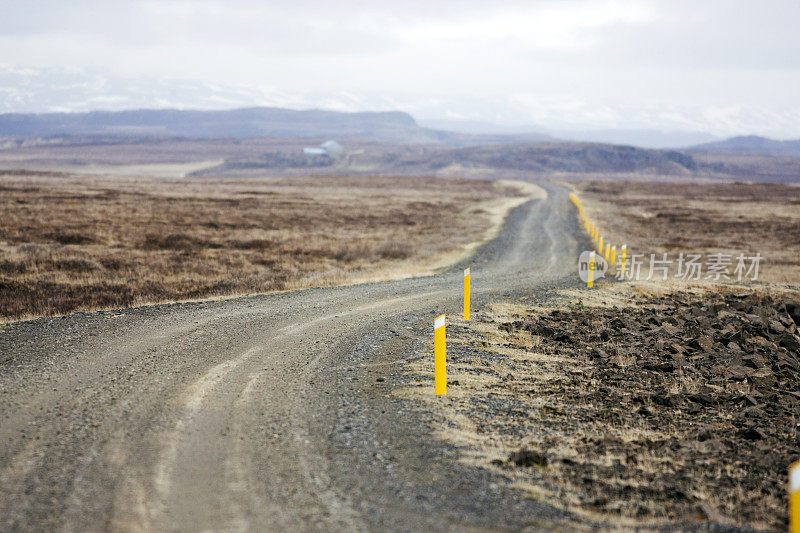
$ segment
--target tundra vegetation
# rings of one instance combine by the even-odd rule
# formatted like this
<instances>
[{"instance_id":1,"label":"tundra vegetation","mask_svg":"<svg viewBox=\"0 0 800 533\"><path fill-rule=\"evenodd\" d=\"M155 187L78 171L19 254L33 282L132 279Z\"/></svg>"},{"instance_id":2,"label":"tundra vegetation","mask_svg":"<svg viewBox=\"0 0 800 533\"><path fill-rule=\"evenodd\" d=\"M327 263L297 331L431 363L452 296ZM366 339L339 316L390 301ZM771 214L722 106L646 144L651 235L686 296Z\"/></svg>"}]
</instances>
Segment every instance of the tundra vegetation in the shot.
<instances>
[{"instance_id":1,"label":"tundra vegetation","mask_svg":"<svg viewBox=\"0 0 800 533\"><path fill-rule=\"evenodd\" d=\"M139 305L156 302L226 296L385 279L433 271L462 255L501 219L497 215L526 197L517 187L493 181L398 177L298 177L279 179L158 178L94 176L38 171L5 171L0 178L0 320Z\"/></svg>"}]
</instances>

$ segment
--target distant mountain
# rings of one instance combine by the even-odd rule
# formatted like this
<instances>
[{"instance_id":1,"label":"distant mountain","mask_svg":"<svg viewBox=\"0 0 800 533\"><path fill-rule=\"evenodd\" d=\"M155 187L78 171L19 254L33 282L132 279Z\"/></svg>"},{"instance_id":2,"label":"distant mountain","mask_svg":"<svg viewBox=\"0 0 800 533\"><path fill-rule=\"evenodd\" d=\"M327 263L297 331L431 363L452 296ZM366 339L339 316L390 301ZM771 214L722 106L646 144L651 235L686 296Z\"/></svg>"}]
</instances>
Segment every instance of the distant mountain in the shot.
<instances>
[{"instance_id":1,"label":"distant mountain","mask_svg":"<svg viewBox=\"0 0 800 533\"><path fill-rule=\"evenodd\" d=\"M321 107L342 111L411 109L419 127L410 137L395 139L399 141L444 143L456 145L473 145L478 142L468 135L484 135L490 143L539 142L551 139L620 144L662 149L675 149L722 140L701 132L710 126L731 131L753 131L757 127L768 127L771 135L781 137L784 131L797 131L797 114L783 112L768 102L761 106L746 106L726 110L722 123L705 105L656 105L644 107L621 104L601 105L603 115L609 116L606 128L597 122L598 108L596 103L566 97L553 106L546 105L547 99L531 98L523 92L513 97L460 94L444 98L395 93L390 91L330 90L312 87L305 91L268 84L253 85L141 76L123 77L102 71L77 68L73 65L57 68L14 67L0 64L0 113L85 113L99 109L114 111L137 109L184 109L225 110L258 107L296 109L310 109ZM439 129L466 135L441 135Z\"/></svg>"},{"instance_id":2,"label":"distant mountain","mask_svg":"<svg viewBox=\"0 0 800 533\"><path fill-rule=\"evenodd\" d=\"M758 136L737 136L722 141L695 145L687 150L697 152L725 153L732 154L749 154L779 156L800 157L800 139L781 141Z\"/></svg>"},{"instance_id":3,"label":"distant mountain","mask_svg":"<svg viewBox=\"0 0 800 533\"><path fill-rule=\"evenodd\" d=\"M559 143L515 144L499 146L482 146L461 148L450 152L440 152L437 157L432 157L430 163L434 167L444 167L455 164L464 166L514 170L535 173L557 172L594 173L610 172L635 173L688 174L698 169L696 163L690 155L681 152L644 149L628 146L591 143L577 143L561 142Z\"/></svg>"},{"instance_id":4,"label":"distant mountain","mask_svg":"<svg viewBox=\"0 0 800 533\"><path fill-rule=\"evenodd\" d=\"M643 149L627 146L586 143L527 143L523 144L496 144L457 148L442 146L385 145L380 149L374 149L351 154L334 164L323 159L313 160L301 157L298 152L275 151L270 153L244 154L226 158L225 163L217 167L197 172L196 175L235 175L242 172L253 173L261 169L268 172L302 169L306 173L310 167L325 167L325 172L349 173L353 171L388 174L480 176L530 176L554 173L618 173L633 174L690 175L698 170L698 165L692 156L680 152Z\"/></svg>"},{"instance_id":5,"label":"distant mountain","mask_svg":"<svg viewBox=\"0 0 800 533\"><path fill-rule=\"evenodd\" d=\"M117 139L141 139L179 137L190 138L208 138L305 137L372 140L407 143L429 143L465 146L554 141L553 137L542 134L483 135L436 130L419 126L411 115L398 111L372 112L341 112L321 110L299 110L271 107L257 107L229 110L179 110L175 109L114 111L94 111L82 113L48 113L44 114L20 113L0 114L0 137L39 138L68 137L107 142Z\"/></svg>"},{"instance_id":6,"label":"distant mountain","mask_svg":"<svg viewBox=\"0 0 800 533\"><path fill-rule=\"evenodd\" d=\"M160 110L98 111L84 113L0 114L0 136L19 137L46 137L72 135L115 135L154 137L168 137L223 138L279 136L286 137L361 137L401 141L434 140L438 135L418 126L411 116L402 112L368 112L346 113L318 110L295 110L265 107L218 111L183 110L167 109Z\"/></svg>"},{"instance_id":7,"label":"distant mountain","mask_svg":"<svg viewBox=\"0 0 800 533\"><path fill-rule=\"evenodd\" d=\"M720 138L706 133L689 131L666 131L646 129L606 129L604 130L583 130L579 131L567 130L558 130L549 132L559 138L583 142L606 143L624 145L630 145L647 148L665 149L685 147L691 145L719 140Z\"/></svg>"},{"instance_id":8,"label":"distant mountain","mask_svg":"<svg viewBox=\"0 0 800 533\"><path fill-rule=\"evenodd\" d=\"M457 132L512 137L519 142L544 142L556 140L636 146L645 148L664 149L675 149L692 145L720 140L720 137L705 133L689 131L665 131L653 129L618 129L578 130L550 129L541 127L501 125L487 122L452 119L424 119L419 121L423 126Z\"/></svg>"}]
</instances>

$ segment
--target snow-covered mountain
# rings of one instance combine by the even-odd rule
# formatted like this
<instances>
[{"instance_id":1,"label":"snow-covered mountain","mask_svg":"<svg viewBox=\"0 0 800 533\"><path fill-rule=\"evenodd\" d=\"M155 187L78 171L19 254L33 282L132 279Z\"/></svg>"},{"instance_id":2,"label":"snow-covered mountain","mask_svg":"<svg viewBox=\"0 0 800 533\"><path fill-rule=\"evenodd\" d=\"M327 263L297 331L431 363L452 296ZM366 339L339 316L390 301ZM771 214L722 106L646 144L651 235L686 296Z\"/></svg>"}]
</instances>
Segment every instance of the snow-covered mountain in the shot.
<instances>
[{"instance_id":1,"label":"snow-covered mountain","mask_svg":"<svg viewBox=\"0 0 800 533\"><path fill-rule=\"evenodd\" d=\"M243 86L218 84L192 80L111 77L84 69L18 68L0 66L0 113L76 113L98 110L113 111L146 109L217 110L258 107L275 107L298 110L317 109L345 112L402 110L412 115L423 126L472 134L505 135L530 134L583 141L628 144L654 148L679 148L744 133L756 133L780 138L783 132L795 131L800 120L800 110L789 113L772 109L766 104L758 108L730 105L688 107L654 102L645 107L573 100L567 97L548 97L518 92L505 97L455 95L451 97L414 94L374 94L349 91L327 92L281 90L275 86Z\"/></svg>"}]
</instances>

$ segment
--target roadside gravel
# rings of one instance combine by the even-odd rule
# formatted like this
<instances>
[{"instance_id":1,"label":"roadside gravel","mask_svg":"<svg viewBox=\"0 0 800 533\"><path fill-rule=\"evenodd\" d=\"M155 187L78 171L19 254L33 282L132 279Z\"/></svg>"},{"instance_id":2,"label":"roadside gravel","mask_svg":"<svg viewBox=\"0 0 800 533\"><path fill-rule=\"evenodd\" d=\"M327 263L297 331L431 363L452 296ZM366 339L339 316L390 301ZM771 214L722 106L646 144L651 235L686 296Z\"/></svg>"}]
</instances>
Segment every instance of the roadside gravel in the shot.
<instances>
[{"instance_id":1,"label":"roadside gravel","mask_svg":"<svg viewBox=\"0 0 800 533\"><path fill-rule=\"evenodd\" d=\"M262 529L379 530L558 527L566 513L503 488L496 473L458 465L454 449L431 438L431 414L389 393L403 378L399 366L426 347L434 315L459 312L461 300L461 266L440 275L382 283L309 290L230 300L152 306L15 323L0 332L0 529L132 530ZM565 190L547 185L549 198L529 202L513 210L498 238L479 251L471 262L474 308L502 298L530 301L545 297L545 288L573 286L573 266L581 237Z\"/></svg>"}]
</instances>

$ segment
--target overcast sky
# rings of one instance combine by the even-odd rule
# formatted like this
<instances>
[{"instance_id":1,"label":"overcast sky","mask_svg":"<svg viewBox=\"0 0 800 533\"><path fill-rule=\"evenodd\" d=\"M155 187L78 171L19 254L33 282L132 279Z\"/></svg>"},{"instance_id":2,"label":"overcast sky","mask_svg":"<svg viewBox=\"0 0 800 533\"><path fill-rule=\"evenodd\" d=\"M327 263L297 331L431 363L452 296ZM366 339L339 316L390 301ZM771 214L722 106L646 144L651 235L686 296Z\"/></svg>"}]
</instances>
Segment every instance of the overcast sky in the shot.
<instances>
[{"instance_id":1,"label":"overcast sky","mask_svg":"<svg viewBox=\"0 0 800 533\"><path fill-rule=\"evenodd\" d=\"M800 0L655 0L401 1L328 2L223 0L166 2L0 1L0 105L7 111L83 110L91 106L104 108L184 106L227 107L258 104L341 109L403 109L422 119L459 119L525 127L604 129L623 128L699 131L720 135L756 133L782 138L800 137Z\"/></svg>"}]
</instances>

